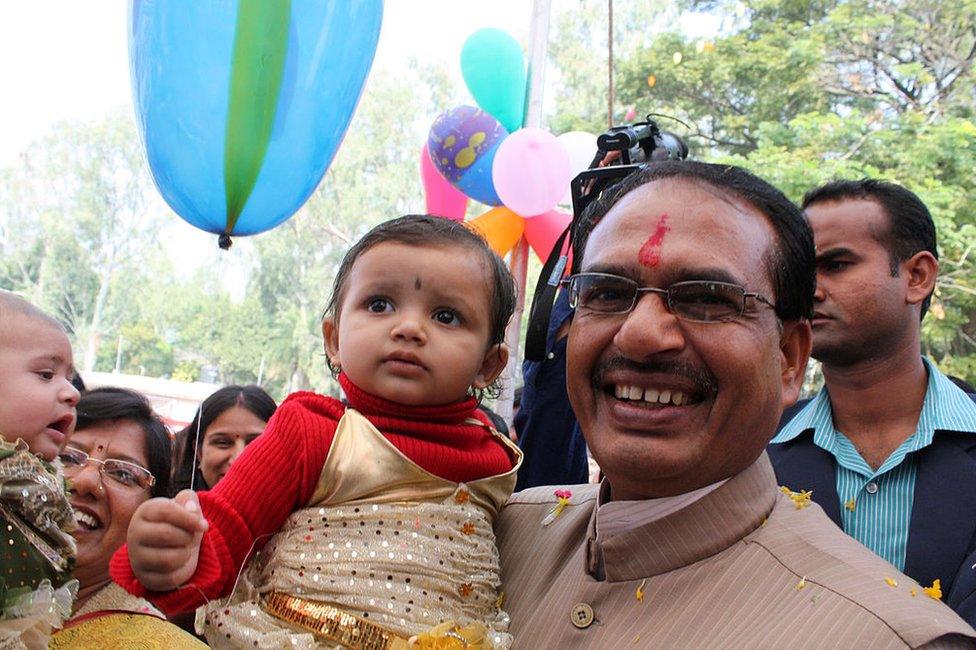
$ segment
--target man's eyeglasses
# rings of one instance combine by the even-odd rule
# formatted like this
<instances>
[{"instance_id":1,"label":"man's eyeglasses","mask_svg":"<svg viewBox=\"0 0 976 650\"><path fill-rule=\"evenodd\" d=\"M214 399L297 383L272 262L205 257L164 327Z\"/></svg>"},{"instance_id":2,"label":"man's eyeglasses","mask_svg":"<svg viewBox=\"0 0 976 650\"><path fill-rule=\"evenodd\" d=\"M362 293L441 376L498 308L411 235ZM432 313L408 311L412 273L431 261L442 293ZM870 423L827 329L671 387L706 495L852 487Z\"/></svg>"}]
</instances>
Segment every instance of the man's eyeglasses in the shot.
<instances>
[{"instance_id":1,"label":"man's eyeglasses","mask_svg":"<svg viewBox=\"0 0 976 650\"><path fill-rule=\"evenodd\" d=\"M620 314L629 312L635 307L639 293L648 292L662 295L669 312L686 321L705 323L732 321L741 316L746 309L746 299L750 298L774 308L773 303L759 293L746 291L739 285L724 282L701 280L677 282L666 289L650 287L641 287L631 279L610 274L596 273L579 273L571 276L562 282L569 288L570 306L576 309L605 314Z\"/></svg>"},{"instance_id":2,"label":"man's eyeglasses","mask_svg":"<svg viewBox=\"0 0 976 650\"><path fill-rule=\"evenodd\" d=\"M91 462L98 463L100 475L104 478L108 478L112 484L131 489L149 489L155 484L155 478L149 470L134 463L116 459L110 459L103 461L92 458L86 453L78 449L70 447L65 447L60 455L64 473L69 478L75 476Z\"/></svg>"}]
</instances>

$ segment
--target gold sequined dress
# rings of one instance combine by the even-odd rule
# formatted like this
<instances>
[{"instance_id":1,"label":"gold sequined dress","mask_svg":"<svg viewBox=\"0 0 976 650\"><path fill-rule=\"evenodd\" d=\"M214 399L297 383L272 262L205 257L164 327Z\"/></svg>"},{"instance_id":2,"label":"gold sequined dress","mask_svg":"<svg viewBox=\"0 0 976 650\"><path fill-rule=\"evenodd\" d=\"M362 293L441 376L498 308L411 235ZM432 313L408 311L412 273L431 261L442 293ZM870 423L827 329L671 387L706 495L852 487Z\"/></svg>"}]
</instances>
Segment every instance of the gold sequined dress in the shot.
<instances>
[{"instance_id":1,"label":"gold sequined dress","mask_svg":"<svg viewBox=\"0 0 976 650\"><path fill-rule=\"evenodd\" d=\"M311 648L347 647L334 639L387 632L393 640L362 643L363 647L404 647L404 641L438 628L454 641L484 632L482 647L509 647L508 616L501 608L499 559L491 524L513 489L521 452L505 437L493 432L518 461L510 472L460 484L432 475L405 456L362 415L349 407L340 420L316 489L308 504L291 514L284 526L246 566L231 597L206 606L206 636L212 647ZM308 629L309 619L331 629L325 636Z\"/></svg>"}]
</instances>

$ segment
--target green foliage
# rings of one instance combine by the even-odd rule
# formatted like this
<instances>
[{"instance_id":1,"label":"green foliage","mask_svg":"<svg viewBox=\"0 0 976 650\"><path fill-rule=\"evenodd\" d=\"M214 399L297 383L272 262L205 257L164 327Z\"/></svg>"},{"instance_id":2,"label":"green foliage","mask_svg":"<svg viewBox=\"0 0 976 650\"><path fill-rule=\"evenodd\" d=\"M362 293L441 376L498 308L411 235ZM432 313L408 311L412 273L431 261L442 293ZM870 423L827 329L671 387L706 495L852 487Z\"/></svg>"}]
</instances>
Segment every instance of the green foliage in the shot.
<instances>
[{"instance_id":1,"label":"green foliage","mask_svg":"<svg viewBox=\"0 0 976 650\"><path fill-rule=\"evenodd\" d=\"M316 192L294 218L257 238L244 264L244 299L232 299L211 264L187 274L177 272L159 241L165 225L176 219L161 203L150 180L130 115L117 114L92 122L60 125L0 174L0 287L19 291L63 321L72 334L80 366L109 372L119 363L120 371L197 381L204 366L217 366L221 382L260 383L278 398L299 388L331 392L336 388L323 360L320 321L338 263L348 246L379 221L424 208L417 159L431 121L440 111L472 100L449 80L446 67L413 62L395 73L374 69L339 153ZM798 201L806 190L829 178L875 176L900 181L923 197L933 214L939 233L942 273L931 311L923 326L925 350L950 372L976 383L976 95L973 91L976 0L685 0L681 4L651 0L614 3L614 121L622 124L626 111L667 113L688 122L689 128L662 122L664 127L687 136L697 159L732 161L754 170ZM551 24L546 105L547 125L555 134L575 129L601 133L608 122L607 3L603 0L555 3ZM721 16L720 33L703 40L680 31L681 16ZM530 288L539 268L530 264Z\"/></svg>"},{"instance_id":2,"label":"green foliage","mask_svg":"<svg viewBox=\"0 0 976 650\"><path fill-rule=\"evenodd\" d=\"M694 158L735 163L753 170L798 201L806 190L833 178L877 177L899 182L918 194L931 210L938 230L941 259L940 279L930 313L923 325L924 348L946 371L976 381L976 185L976 128L973 60L976 56L976 0L953 3L926 0L690 0L684 9L726 16L721 32L711 41L697 41L676 30L665 30L651 41L622 51L616 61L619 101L637 106L637 114L651 111L673 115L690 124L687 130L664 125L687 136ZM552 123L592 124L596 133L606 112L592 96L586 102L559 106ZM556 70L576 67L578 60L553 50ZM599 27L599 15L582 14L587 26L576 26L578 34Z\"/></svg>"}]
</instances>

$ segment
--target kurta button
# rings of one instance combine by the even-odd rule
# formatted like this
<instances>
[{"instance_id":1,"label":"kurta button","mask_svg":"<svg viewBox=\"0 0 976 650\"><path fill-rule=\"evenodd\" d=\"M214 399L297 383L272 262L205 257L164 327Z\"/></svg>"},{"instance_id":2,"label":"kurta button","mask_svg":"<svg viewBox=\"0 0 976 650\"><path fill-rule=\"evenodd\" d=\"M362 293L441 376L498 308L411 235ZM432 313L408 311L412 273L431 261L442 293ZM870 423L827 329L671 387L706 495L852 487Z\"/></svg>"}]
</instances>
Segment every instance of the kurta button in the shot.
<instances>
[{"instance_id":1,"label":"kurta button","mask_svg":"<svg viewBox=\"0 0 976 650\"><path fill-rule=\"evenodd\" d=\"M581 629L589 627L592 623L594 619L594 615L592 607L586 603L578 603L573 608L571 614L571 620L574 626Z\"/></svg>"},{"instance_id":2,"label":"kurta button","mask_svg":"<svg viewBox=\"0 0 976 650\"><path fill-rule=\"evenodd\" d=\"M865 490L870 494L874 494L878 492L879 488L876 482L872 481L865 486Z\"/></svg>"},{"instance_id":3,"label":"kurta button","mask_svg":"<svg viewBox=\"0 0 976 650\"><path fill-rule=\"evenodd\" d=\"M550 360L554 359L555 354L553 352L549 352L546 357Z\"/></svg>"}]
</instances>

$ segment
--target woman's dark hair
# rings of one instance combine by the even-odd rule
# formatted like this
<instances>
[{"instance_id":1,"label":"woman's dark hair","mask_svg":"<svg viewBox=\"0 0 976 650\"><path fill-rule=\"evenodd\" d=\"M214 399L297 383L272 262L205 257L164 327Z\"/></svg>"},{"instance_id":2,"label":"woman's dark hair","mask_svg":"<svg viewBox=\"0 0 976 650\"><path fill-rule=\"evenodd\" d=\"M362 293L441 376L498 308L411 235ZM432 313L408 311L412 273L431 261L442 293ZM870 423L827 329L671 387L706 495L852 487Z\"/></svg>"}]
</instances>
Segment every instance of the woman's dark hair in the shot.
<instances>
[{"instance_id":1,"label":"woman's dark hair","mask_svg":"<svg viewBox=\"0 0 976 650\"><path fill-rule=\"evenodd\" d=\"M504 342L505 330L514 312L517 293L513 277L503 261L488 245L480 235L460 223L444 218L426 215L407 215L379 224L365 234L343 257L335 277L331 296L323 316L338 322L340 308L346 289L346 281L355 262L364 252L381 243L392 242L413 246L456 247L465 247L481 257L491 277L489 288L490 346Z\"/></svg>"},{"instance_id":2,"label":"woman's dark hair","mask_svg":"<svg viewBox=\"0 0 976 650\"><path fill-rule=\"evenodd\" d=\"M123 420L133 422L145 432L145 445L149 470L155 479L150 496L167 496L169 492L171 465L171 443L166 427L160 418L153 410L147 398L141 394L131 390L117 387L102 387L83 392L77 406L77 422L75 430L80 431L103 422Z\"/></svg>"},{"instance_id":3,"label":"woman's dark hair","mask_svg":"<svg viewBox=\"0 0 976 650\"><path fill-rule=\"evenodd\" d=\"M266 391L255 385L231 385L220 388L204 400L190 424L177 434L175 460L173 471L171 495L190 487L192 481L196 490L201 491L214 487L207 485L198 469L196 444L201 443L206 431L221 414L233 407L243 407L265 422L269 421L278 406ZM195 440L199 431L200 441Z\"/></svg>"},{"instance_id":4,"label":"woman's dark hair","mask_svg":"<svg viewBox=\"0 0 976 650\"><path fill-rule=\"evenodd\" d=\"M774 291L775 313L784 321L793 321L812 317L815 282L814 247L812 230L798 207L780 191L762 179L739 167L682 160L649 163L606 191L585 210L573 231L574 272L578 273L590 233L621 198L639 187L654 181L671 178L704 184L745 201L765 216L775 232L775 245L766 257L766 264Z\"/></svg>"}]
</instances>

